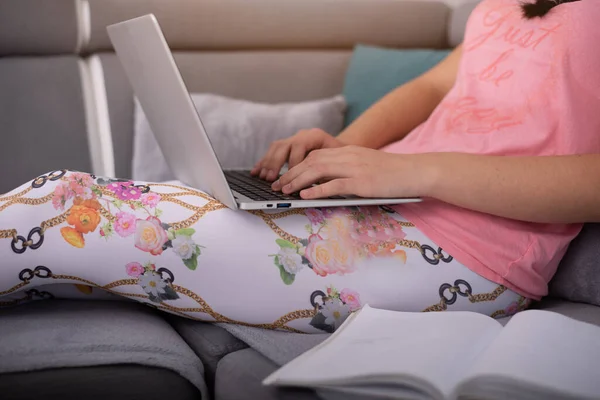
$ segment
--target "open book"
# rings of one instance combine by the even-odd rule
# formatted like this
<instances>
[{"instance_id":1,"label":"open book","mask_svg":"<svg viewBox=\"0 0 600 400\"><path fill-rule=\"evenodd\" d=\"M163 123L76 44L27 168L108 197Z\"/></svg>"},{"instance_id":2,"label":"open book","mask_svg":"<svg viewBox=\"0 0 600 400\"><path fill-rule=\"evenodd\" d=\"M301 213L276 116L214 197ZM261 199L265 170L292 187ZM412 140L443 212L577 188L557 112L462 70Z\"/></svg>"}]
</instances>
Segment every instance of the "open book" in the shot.
<instances>
[{"instance_id":1,"label":"open book","mask_svg":"<svg viewBox=\"0 0 600 400\"><path fill-rule=\"evenodd\" d=\"M368 398L421 399L600 399L600 327L574 320L556 313L534 310L524 311L513 317L504 328L497 320L480 314L468 312L412 313L385 311L365 306L355 313L326 341L292 361L265 379L264 385L304 387L364 396Z\"/></svg>"}]
</instances>

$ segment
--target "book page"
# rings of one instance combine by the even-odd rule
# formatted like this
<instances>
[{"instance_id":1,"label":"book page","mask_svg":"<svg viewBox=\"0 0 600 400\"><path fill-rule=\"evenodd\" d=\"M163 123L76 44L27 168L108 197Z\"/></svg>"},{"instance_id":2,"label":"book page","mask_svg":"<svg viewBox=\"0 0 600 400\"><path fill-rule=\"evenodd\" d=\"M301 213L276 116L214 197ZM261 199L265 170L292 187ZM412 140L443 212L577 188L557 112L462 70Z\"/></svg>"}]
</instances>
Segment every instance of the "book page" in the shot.
<instances>
[{"instance_id":1,"label":"book page","mask_svg":"<svg viewBox=\"0 0 600 400\"><path fill-rule=\"evenodd\" d=\"M536 310L522 312L513 317L494 342L481 356L474 365L467 379L475 379L479 376L498 376L526 382L530 387L547 387L553 392L560 391L579 397L597 398L600 393L600 327L571 319L556 313Z\"/></svg>"},{"instance_id":2,"label":"book page","mask_svg":"<svg viewBox=\"0 0 600 400\"><path fill-rule=\"evenodd\" d=\"M381 382L407 382L396 378L404 376L412 376L407 380L417 383L428 382L444 395L448 395L463 375L473 358L485 348L502 330L502 326L496 321L486 316L474 313L461 312L406 313L375 309L365 306L350 322L343 324L339 331L320 345L292 361L265 380L266 384L284 384L309 387L326 386L351 381L356 386L362 381L375 385L379 376Z\"/></svg>"}]
</instances>

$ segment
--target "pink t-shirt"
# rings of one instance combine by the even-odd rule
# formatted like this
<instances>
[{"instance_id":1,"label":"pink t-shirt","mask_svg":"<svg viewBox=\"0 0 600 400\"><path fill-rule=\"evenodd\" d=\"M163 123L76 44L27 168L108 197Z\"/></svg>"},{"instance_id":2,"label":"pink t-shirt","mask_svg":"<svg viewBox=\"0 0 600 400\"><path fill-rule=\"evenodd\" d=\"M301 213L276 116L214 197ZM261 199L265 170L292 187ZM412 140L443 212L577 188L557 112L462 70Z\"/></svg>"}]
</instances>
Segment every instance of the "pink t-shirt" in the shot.
<instances>
[{"instance_id":1,"label":"pink t-shirt","mask_svg":"<svg viewBox=\"0 0 600 400\"><path fill-rule=\"evenodd\" d=\"M457 152L491 155L559 155L600 153L600 38L600 0L583 0L558 6L545 17L528 20L521 15L520 0L487 0L482 2L470 17L463 46L463 55L456 83L454 87L426 122L401 141L388 146L383 150L395 153ZM431 240L472 270L527 297L538 299L547 294L547 286L570 242L580 231L581 225L525 223L467 210L434 200L398 206L397 211L423 231Z\"/></svg>"}]
</instances>

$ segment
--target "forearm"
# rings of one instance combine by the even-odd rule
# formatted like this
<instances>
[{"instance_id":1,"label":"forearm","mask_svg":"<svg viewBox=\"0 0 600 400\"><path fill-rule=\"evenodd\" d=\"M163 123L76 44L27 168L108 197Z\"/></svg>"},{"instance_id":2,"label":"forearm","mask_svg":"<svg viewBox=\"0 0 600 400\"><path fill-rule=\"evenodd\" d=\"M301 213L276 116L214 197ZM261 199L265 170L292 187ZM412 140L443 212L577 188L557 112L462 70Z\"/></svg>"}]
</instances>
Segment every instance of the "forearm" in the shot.
<instances>
[{"instance_id":1,"label":"forearm","mask_svg":"<svg viewBox=\"0 0 600 400\"><path fill-rule=\"evenodd\" d=\"M600 155L563 156L545 157L510 157L484 156L450 153L418 155L423 172L423 192L425 197L431 197L460 207L508 218L541 223L557 223L600 222Z\"/></svg>"},{"instance_id":2,"label":"forearm","mask_svg":"<svg viewBox=\"0 0 600 400\"><path fill-rule=\"evenodd\" d=\"M443 96L424 80L416 79L394 90L377 102L340 134L338 138L342 143L377 149L403 138L415 128L426 120L441 101Z\"/></svg>"}]
</instances>

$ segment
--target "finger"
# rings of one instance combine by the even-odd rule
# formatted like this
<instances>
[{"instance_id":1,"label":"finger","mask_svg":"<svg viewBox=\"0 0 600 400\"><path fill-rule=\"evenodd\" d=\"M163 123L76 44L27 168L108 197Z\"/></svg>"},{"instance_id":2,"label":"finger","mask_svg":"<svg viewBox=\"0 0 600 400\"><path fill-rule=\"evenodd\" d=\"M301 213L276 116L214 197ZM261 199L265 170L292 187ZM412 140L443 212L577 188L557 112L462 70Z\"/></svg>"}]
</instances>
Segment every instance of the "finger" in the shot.
<instances>
[{"instance_id":1,"label":"finger","mask_svg":"<svg viewBox=\"0 0 600 400\"><path fill-rule=\"evenodd\" d=\"M264 160L260 160L260 161L256 163L254 167L252 169L250 173L252 174L250 175L256 175L260 172L261 168L261 165L263 161Z\"/></svg>"},{"instance_id":2,"label":"finger","mask_svg":"<svg viewBox=\"0 0 600 400\"><path fill-rule=\"evenodd\" d=\"M352 176L353 170L351 167L346 164L319 164L307 169L302 173L295 177L292 181L285 185L282 185L282 192L288 194L297 192L314 184L324 179L329 180L339 178L344 178Z\"/></svg>"},{"instance_id":3,"label":"finger","mask_svg":"<svg viewBox=\"0 0 600 400\"><path fill-rule=\"evenodd\" d=\"M262 166L267 172L263 178L261 172L261 178L271 181L275 180L279 174L281 169L289 157L291 147L288 143L277 146L277 147L271 155L271 156Z\"/></svg>"},{"instance_id":4,"label":"finger","mask_svg":"<svg viewBox=\"0 0 600 400\"><path fill-rule=\"evenodd\" d=\"M290 169L284 174L276 181L272 185L272 189L278 191L283 187L287 185L298 176L303 173L310 167L309 163L306 159L294 167Z\"/></svg>"},{"instance_id":5,"label":"finger","mask_svg":"<svg viewBox=\"0 0 600 400\"><path fill-rule=\"evenodd\" d=\"M262 167L259 175L260 179L266 179L266 178L268 171L267 169L263 167L263 169Z\"/></svg>"},{"instance_id":6,"label":"finger","mask_svg":"<svg viewBox=\"0 0 600 400\"><path fill-rule=\"evenodd\" d=\"M267 174L268 170L266 167L276 152L280 144L277 142L273 142L270 146L262 160L260 162L260 166L258 169L258 173L257 173L261 179L265 179Z\"/></svg>"},{"instance_id":7,"label":"finger","mask_svg":"<svg viewBox=\"0 0 600 400\"><path fill-rule=\"evenodd\" d=\"M351 178L341 178L332 180L326 183L311 187L300 192L300 196L305 200L312 199L325 198L338 195L355 195L356 189L352 186L355 186L355 180Z\"/></svg>"},{"instance_id":8,"label":"finger","mask_svg":"<svg viewBox=\"0 0 600 400\"><path fill-rule=\"evenodd\" d=\"M292 146L290 153L288 164L290 169L291 169L297 165L305 159L307 152L307 148L303 145L294 145L296 146Z\"/></svg>"},{"instance_id":9,"label":"finger","mask_svg":"<svg viewBox=\"0 0 600 400\"><path fill-rule=\"evenodd\" d=\"M313 167L318 164L331 164L331 160L335 160L335 157L331 157L329 150L315 150L308 155L304 160L292 168L291 168L272 185L273 190L280 190L306 171L308 169Z\"/></svg>"}]
</instances>

